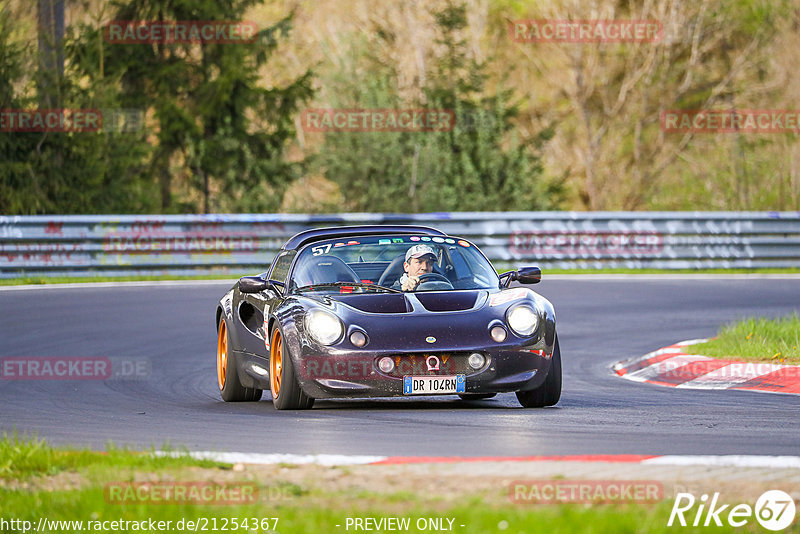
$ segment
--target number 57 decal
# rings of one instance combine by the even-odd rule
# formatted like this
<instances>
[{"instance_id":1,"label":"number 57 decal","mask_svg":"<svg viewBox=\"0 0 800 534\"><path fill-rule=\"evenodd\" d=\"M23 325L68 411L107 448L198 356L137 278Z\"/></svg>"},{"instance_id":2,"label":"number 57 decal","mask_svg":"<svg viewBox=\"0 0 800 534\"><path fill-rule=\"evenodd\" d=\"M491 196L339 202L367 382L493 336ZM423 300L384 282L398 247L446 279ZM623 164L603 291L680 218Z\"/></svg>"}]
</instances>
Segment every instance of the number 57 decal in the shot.
<instances>
[{"instance_id":1,"label":"number 57 decal","mask_svg":"<svg viewBox=\"0 0 800 534\"><path fill-rule=\"evenodd\" d=\"M312 252L314 256L317 256L325 254L329 252L331 248L332 244L328 244L319 246L312 248Z\"/></svg>"}]
</instances>

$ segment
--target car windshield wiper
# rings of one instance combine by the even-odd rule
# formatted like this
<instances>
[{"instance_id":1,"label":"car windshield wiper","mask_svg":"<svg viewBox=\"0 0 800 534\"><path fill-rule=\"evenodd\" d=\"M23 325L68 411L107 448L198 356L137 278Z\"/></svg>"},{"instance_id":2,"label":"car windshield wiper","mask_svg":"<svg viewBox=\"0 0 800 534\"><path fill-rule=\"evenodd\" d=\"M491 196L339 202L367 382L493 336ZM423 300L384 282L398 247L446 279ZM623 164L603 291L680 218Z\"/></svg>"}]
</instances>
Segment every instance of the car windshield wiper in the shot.
<instances>
[{"instance_id":1,"label":"car windshield wiper","mask_svg":"<svg viewBox=\"0 0 800 534\"><path fill-rule=\"evenodd\" d=\"M390 292L403 293L403 291L389 287L374 284L358 282L329 282L327 283L318 283L295 288L294 292L298 292L307 290L311 290L322 287L360 287L372 289L379 289Z\"/></svg>"}]
</instances>

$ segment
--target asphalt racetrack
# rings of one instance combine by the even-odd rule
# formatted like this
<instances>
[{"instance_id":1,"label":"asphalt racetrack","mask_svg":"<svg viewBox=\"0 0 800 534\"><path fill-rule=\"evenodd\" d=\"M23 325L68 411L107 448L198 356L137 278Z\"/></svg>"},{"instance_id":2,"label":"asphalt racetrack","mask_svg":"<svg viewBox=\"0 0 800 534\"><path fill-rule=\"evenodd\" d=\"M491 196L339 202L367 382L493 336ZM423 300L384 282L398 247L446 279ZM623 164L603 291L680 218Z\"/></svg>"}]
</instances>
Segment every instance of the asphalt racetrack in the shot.
<instances>
[{"instance_id":1,"label":"asphalt racetrack","mask_svg":"<svg viewBox=\"0 0 800 534\"><path fill-rule=\"evenodd\" d=\"M563 358L564 385L561 403L549 409L522 409L513 394L502 394L490 400L465 402L454 396L383 400L318 401L311 412L274 411L267 392L259 403L223 403L216 387L214 308L230 282L81 288L0 289L0 358L63 356L112 357L149 360L149 375L138 380L0 380L0 429L45 438L48 442L103 449L108 441L135 448L185 447L191 450L310 454L366 454L408 456L512 456L586 454L723 454L800 455L800 396L738 391L699 391L660 387L623 380L612 373L611 364L682 340L712 336L721 323L751 315L781 316L800 308L800 278L640 278L604 279L548 278L545 272L543 283L532 287L554 303Z\"/></svg>"}]
</instances>

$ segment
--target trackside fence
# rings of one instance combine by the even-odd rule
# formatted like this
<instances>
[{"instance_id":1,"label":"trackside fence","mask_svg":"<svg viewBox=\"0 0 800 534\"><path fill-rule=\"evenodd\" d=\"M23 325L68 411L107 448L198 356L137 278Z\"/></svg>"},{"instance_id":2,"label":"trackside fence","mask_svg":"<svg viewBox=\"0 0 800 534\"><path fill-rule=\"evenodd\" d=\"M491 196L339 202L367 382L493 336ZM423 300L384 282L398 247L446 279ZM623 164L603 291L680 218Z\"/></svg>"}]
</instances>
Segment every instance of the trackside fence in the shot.
<instances>
[{"instance_id":1,"label":"trackside fence","mask_svg":"<svg viewBox=\"0 0 800 534\"><path fill-rule=\"evenodd\" d=\"M783 268L800 266L800 212L457 212L404 215L362 213L334 215L267 214L171 216L0 216L0 277L175 275L229 274L233 277L265 271L275 253L287 238L302 230L317 227L368 224L413 224L430 226L475 242L499 268L527 265L564 269L632 268L687 269L730 268Z\"/></svg>"}]
</instances>

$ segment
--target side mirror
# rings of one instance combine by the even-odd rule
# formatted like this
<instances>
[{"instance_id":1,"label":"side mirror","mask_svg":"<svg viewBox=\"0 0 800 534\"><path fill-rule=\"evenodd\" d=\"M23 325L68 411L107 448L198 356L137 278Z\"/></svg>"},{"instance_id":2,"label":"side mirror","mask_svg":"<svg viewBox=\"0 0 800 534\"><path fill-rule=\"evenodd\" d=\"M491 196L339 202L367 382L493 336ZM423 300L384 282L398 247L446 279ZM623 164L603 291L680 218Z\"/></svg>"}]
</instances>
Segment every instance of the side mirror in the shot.
<instances>
[{"instance_id":1,"label":"side mirror","mask_svg":"<svg viewBox=\"0 0 800 534\"><path fill-rule=\"evenodd\" d=\"M260 277L256 276L247 276L239 279L239 291L246 294L258 293L265 290L270 285L267 281Z\"/></svg>"},{"instance_id":2,"label":"side mirror","mask_svg":"<svg viewBox=\"0 0 800 534\"><path fill-rule=\"evenodd\" d=\"M522 267L513 274L511 276L512 279L518 281L523 284L535 284L541 282L541 272L540 268L536 267Z\"/></svg>"}]
</instances>

